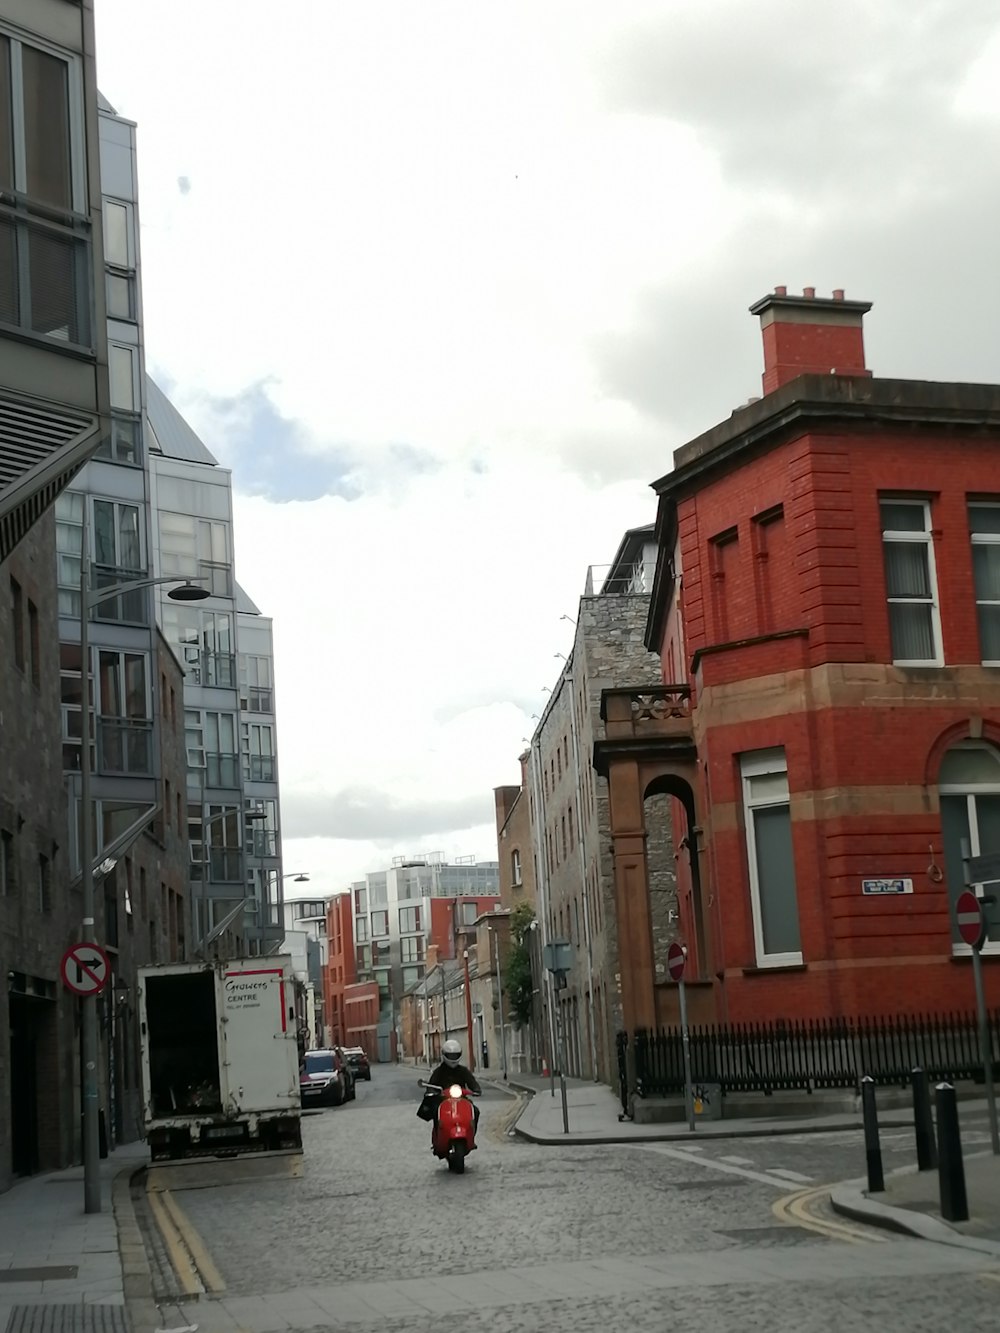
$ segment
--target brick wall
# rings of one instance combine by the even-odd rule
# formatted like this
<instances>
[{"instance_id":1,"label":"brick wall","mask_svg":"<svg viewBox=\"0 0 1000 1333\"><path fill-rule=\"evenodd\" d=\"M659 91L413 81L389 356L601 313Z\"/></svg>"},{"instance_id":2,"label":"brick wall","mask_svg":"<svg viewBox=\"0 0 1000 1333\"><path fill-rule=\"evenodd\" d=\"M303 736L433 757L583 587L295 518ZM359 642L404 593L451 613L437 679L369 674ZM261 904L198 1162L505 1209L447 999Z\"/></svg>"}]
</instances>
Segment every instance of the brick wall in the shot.
<instances>
[{"instance_id":1,"label":"brick wall","mask_svg":"<svg viewBox=\"0 0 1000 1333\"><path fill-rule=\"evenodd\" d=\"M34 1169L51 1170L70 1164L78 1153L79 1064L75 1036L76 1003L61 984L58 965L65 948L79 937L82 908L80 892L70 892L69 824L62 774L59 666L54 521L50 511L35 525L8 560L0 564L0 730L3 740L0 767L0 834L5 835L9 873L6 893L0 896L0 973L6 980L0 1012L0 1190L11 1185L15 1148L25 1152L27 1137L36 1139L27 1149ZM35 1063L33 1079L20 1065L18 1094L29 1097L26 1113L18 1118L18 1144L13 1142L11 1043L13 1021L18 1050L28 1052ZM23 667L17 667L11 579L21 588L20 611L24 650ZM36 655L33 651L29 602L37 614ZM44 857L46 890L39 889L40 859Z\"/></svg>"},{"instance_id":2,"label":"brick wall","mask_svg":"<svg viewBox=\"0 0 1000 1333\"><path fill-rule=\"evenodd\" d=\"M703 857L713 950L723 979L717 988L717 1013L731 1019L964 1008L973 1003L967 962L953 957L947 885L927 868L944 866L936 771L947 745L969 735L1000 741L1000 671L981 665L967 501L1000 494L997 439L928 427L901 430L870 421L854 432L830 428L792 438L681 495L677 508L681 579L678 604L666 618L662 658L676 672L681 625L685 639L687 677L696 695L694 730L703 766ZM740 753L782 746L787 759L803 968L794 972L762 971L756 967L739 765ZM945 664L942 668L904 669L892 665L879 507L879 495L929 497ZM911 877L915 892L887 899L862 896L861 879L872 877ZM1000 1003L1000 960L986 959L986 981L991 1003ZM688 880L682 856L679 865L681 923L689 919ZM745 639L788 631L801 635L748 644Z\"/></svg>"}]
</instances>

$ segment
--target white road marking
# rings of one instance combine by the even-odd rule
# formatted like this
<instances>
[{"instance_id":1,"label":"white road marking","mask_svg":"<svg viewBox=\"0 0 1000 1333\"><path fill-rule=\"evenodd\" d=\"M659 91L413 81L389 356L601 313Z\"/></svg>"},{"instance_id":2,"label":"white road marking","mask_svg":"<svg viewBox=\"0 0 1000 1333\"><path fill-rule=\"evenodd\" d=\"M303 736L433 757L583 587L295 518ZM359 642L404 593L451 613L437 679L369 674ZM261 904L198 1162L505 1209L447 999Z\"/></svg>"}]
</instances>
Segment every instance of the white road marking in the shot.
<instances>
[{"instance_id":1,"label":"white road marking","mask_svg":"<svg viewBox=\"0 0 1000 1333\"><path fill-rule=\"evenodd\" d=\"M674 1148L664 1144L637 1145L642 1150L656 1153L684 1162L720 1172L753 1180L783 1191L787 1191L789 1183L788 1179L783 1179L774 1174L768 1174L742 1166L724 1162L719 1159L695 1156L690 1150Z\"/></svg>"},{"instance_id":2,"label":"white road marking","mask_svg":"<svg viewBox=\"0 0 1000 1333\"><path fill-rule=\"evenodd\" d=\"M785 1179L794 1183L811 1183L814 1178L793 1170L778 1168L768 1168L771 1174Z\"/></svg>"},{"instance_id":3,"label":"white road marking","mask_svg":"<svg viewBox=\"0 0 1000 1333\"><path fill-rule=\"evenodd\" d=\"M754 1165L753 1159L732 1155L720 1155L718 1161L726 1162L734 1165L745 1166L750 1166Z\"/></svg>"}]
</instances>

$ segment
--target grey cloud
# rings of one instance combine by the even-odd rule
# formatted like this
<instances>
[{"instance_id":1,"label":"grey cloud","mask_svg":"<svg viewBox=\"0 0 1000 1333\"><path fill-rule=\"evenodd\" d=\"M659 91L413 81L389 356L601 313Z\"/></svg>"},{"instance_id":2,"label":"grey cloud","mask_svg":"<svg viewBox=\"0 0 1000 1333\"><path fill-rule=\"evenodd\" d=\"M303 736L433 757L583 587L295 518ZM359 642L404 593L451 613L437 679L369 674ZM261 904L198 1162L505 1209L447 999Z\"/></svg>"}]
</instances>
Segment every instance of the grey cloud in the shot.
<instances>
[{"instance_id":1,"label":"grey cloud","mask_svg":"<svg viewBox=\"0 0 1000 1333\"><path fill-rule=\"evenodd\" d=\"M344 789L333 795L294 791L282 792L283 835L287 838L321 837L350 840L387 842L455 832L493 822L494 816L492 794L480 792L458 799L402 802L382 791L359 786Z\"/></svg>"},{"instance_id":2,"label":"grey cloud","mask_svg":"<svg viewBox=\"0 0 1000 1333\"><path fill-rule=\"evenodd\" d=\"M661 431L665 454L651 477L667 471L672 449L730 414L747 396L760 394L761 340L746 307L779 283L829 293L836 286L875 305L866 322L867 363L876 375L993 381L1000 354L995 312L1000 297L1000 274L992 261L1000 197L995 124L949 110L962 78L997 15L993 5L967 3L958 22L954 5L883 3L836 11L855 28L849 45L834 42L830 28L810 49L804 28L832 21L815 6L786 7L772 3L727 8L729 41L720 42L717 23L665 18L656 31L633 36L611 59L617 100L694 125L716 148L732 193L733 224L722 249L692 264L678 277L651 282L637 303L630 329L594 340L591 353L606 392L625 400ZM784 41L779 15L792 24Z\"/></svg>"},{"instance_id":3,"label":"grey cloud","mask_svg":"<svg viewBox=\"0 0 1000 1333\"><path fill-rule=\"evenodd\" d=\"M609 54L605 68L607 94L614 107L664 116L694 129L719 156L727 177L757 184L770 183L795 190L822 184L841 190L876 183L884 196L898 169L907 175L951 114L951 101L958 83L998 22L993 0L968 0L960 5L913 0L862 0L834 6L808 5L787 0L730 1L671 12L627 31Z\"/></svg>"}]
</instances>

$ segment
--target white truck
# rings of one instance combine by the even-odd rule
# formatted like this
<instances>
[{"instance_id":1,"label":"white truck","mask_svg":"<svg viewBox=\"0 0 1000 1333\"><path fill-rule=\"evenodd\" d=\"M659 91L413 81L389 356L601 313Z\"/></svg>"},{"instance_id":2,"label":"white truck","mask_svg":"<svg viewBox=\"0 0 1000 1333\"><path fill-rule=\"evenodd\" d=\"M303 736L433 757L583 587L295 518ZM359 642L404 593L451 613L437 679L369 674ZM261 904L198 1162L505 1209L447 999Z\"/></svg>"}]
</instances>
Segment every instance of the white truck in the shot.
<instances>
[{"instance_id":1,"label":"white truck","mask_svg":"<svg viewBox=\"0 0 1000 1333\"><path fill-rule=\"evenodd\" d=\"M299 1064L292 959L281 955L153 966L139 970L139 1005L144 1126L153 1162L198 1157L228 1157L270 1151L301 1150Z\"/></svg>"}]
</instances>

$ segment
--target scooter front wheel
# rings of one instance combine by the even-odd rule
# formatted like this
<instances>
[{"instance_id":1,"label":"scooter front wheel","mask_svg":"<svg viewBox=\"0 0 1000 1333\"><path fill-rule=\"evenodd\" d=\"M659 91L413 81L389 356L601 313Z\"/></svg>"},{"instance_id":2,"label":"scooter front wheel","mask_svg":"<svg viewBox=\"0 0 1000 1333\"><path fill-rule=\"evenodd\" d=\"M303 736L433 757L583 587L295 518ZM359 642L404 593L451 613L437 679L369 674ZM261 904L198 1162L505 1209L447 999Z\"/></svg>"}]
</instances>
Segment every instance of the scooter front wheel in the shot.
<instances>
[{"instance_id":1,"label":"scooter front wheel","mask_svg":"<svg viewBox=\"0 0 1000 1333\"><path fill-rule=\"evenodd\" d=\"M451 1145L449 1149L447 1158L449 1171L459 1174L464 1173L465 1161L465 1146L463 1142L458 1142Z\"/></svg>"}]
</instances>

